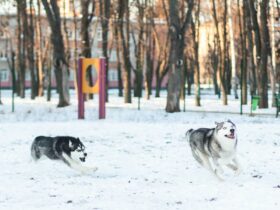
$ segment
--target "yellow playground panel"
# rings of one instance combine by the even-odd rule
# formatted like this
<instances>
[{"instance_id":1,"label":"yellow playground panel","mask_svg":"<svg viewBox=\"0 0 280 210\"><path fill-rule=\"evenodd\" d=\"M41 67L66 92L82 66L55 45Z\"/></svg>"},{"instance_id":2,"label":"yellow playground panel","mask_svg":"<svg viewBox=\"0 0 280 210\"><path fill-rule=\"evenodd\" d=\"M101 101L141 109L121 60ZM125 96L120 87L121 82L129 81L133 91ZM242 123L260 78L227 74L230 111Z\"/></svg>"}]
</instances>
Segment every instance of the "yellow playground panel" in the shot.
<instances>
[{"instance_id":1,"label":"yellow playground panel","mask_svg":"<svg viewBox=\"0 0 280 210\"><path fill-rule=\"evenodd\" d=\"M82 92L85 93L98 93L99 91L99 77L100 71L99 73L100 65L100 59L96 58L83 58L82 67ZM88 81L87 82L86 72L89 66L93 66L96 70L97 74L97 78L95 84L92 86L91 87Z\"/></svg>"}]
</instances>

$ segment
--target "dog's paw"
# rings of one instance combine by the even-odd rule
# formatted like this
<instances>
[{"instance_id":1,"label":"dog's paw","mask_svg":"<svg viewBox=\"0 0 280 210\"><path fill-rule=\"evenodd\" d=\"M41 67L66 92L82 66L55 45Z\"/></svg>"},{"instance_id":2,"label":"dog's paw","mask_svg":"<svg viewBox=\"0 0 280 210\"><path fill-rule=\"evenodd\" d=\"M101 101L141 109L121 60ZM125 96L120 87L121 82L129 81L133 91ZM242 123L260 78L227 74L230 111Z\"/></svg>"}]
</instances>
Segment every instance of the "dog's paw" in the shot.
<instances>
[{"instance_id":1,"label":"dog's paw","mask_svg":"<svg viewBox=\"0 0 280 210\"><path fill-rule=\"evenodd\" d=\"M97 171L98 169L98 167L85 167L85 165L81 171L82 174L86 174Z\"/></svg>"},{"instance_id":2,"label":"dog's paw","mask_svg":"<svg viewBox=\"0 0 280 210\"><path fill-rule=\"evenodd\" d=\"M235 174L234 172L235 176L236 176L240 175L242 171L242 168L237 168L239 169L235 170Z\"/></svg>"},{"instance_id":3,"label":"dog's paw","mask_svg":"<svg viewBox=\"0 0 280 210\"><path fill-rule=\"evenodd\" d=\"M219 181L223 182L224 180L224 179L218 171L218 169L215 169L214 172L215 176Z\"/></svg>"},{"instance_id":4,"label":"dog's paw","mask_svg":"<svg viewBox=\"0 0 280 210\"><path fill-rule=\"evenodd\" d=\"M216 167L214 171L215 171L215 174L219 173L217 174L223 174L224 172L224 170L220 167Z\"/></svg>"}]
</instances>

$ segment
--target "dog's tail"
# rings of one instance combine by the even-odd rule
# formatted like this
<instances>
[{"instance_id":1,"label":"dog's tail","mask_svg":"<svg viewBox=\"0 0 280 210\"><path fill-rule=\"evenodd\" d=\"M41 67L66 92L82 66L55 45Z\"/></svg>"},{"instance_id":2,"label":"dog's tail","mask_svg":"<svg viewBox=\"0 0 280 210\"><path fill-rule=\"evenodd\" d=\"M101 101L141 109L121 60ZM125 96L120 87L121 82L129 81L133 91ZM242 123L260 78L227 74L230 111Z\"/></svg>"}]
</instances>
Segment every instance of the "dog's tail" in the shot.
<instances>
[{"instance_id":1,"label":"dog's tail","mask_svg":"<svg viewBox=\"0 0 280 210\"><path fill-rule=\"evenodd\" d=\"M189 140L190 142L190 136L193 130L194 129L189 129L186 133L185 135L188 142Z\"/></svg>"}]
</instances>

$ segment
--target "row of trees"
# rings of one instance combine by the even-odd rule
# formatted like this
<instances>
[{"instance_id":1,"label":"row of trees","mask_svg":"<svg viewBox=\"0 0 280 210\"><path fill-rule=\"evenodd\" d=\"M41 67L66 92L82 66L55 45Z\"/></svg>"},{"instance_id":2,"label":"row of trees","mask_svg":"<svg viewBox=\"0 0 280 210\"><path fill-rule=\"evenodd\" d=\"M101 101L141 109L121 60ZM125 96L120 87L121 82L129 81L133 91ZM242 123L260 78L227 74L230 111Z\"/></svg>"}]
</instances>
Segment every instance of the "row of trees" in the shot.
<instances>
[{"instance_id":1,"label":"row of trees","mask_svg":"<svg viewBox=\"0 0 280 210\"><path fill-rule=\"evenodd\" d=\"M277 92L276 87L279 83L280 47L279 37L275 36L277 30L274 18L280 16L278 1L270 0L209 0L205 1L197 0L82 0L78 2L81 7L77 7L77 1L71 0L62 0L60 6L64 6L69 2L72 6L72 28L67 27L65 14L60 11L69 12L60 8L57 0L16 0L17 14L17 37L16 48L11 44L7 44L7 49L10 53L8 57L13 79L14 90L20 97L25 97L25 72L27 68L30 72L31 78L31 98L43 95L43 80L48 78L48 86L50 91L51 65L54 68L60 107L67 106L69 102L69 69L77 69L76 64L78 56L91 57L91 45L94 38L91 32L93 18L97 17L102 29L102 54L109 64L112 49L116 49L119 87L119 96L124 95L125 103L131 103L131 89L134 88L134 96L141 97L143 85L148 99L151 93L153 77L156 82L156 97L160 96L161 83L164 77L168 76L166 112L180 112L180 99L184 99L186 91L190 94L192 79L195 84L195 104L200 107L201 54L199 50L202 27L210 23L214 29L208 40L208 53L204 64L210 75L217 95L222 95L223 104L227 104L227 97L232 89L236 98L238 98L237 85L240 84L242 91L241 95L243 104L247 103L248 84L252 95L257 93L260 97L260 108L268 108L268 87L270 83L273 94ZM51 31L50 39L42 37L42 5L46 15ZM74 55L70 56L70 50L73 46L68 39L69 30L75 34ZM131 54L135 54L136 62L132 63ZM110 66L106 66L107 79ZM160 26L156 20L164 20ZM10 40L16 36L11 33ZM81 42L77 39L80 32Z\"/></svg>"}]
</instances>

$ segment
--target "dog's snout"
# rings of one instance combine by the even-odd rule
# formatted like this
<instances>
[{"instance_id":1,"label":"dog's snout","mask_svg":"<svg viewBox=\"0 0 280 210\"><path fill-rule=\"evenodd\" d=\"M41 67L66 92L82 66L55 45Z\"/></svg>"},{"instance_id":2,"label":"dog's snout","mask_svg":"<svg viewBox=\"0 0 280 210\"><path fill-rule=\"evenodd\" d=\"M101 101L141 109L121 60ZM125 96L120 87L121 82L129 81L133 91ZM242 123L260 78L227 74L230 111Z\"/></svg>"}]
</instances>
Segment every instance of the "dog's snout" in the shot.
<instances>
[{"instance_id":1,"label":"dog's snout","mask_svg":"<svg viewBox=\"0 0 280 210\"><path fill-rule=\"evenodd\" d=\"M84 153L85 158L87 155L87 153Z\"/></svg>"},{"instance_id":2,"label":"dog's snout","mask_svg":"<svg viewBox=\"0 0 280 210\"><path fill-rule=\"evenodd\" d=\"M234 129L230 129L230 132L233 133L234 133L235 130Z\"/></svg>"}]
</instances>

